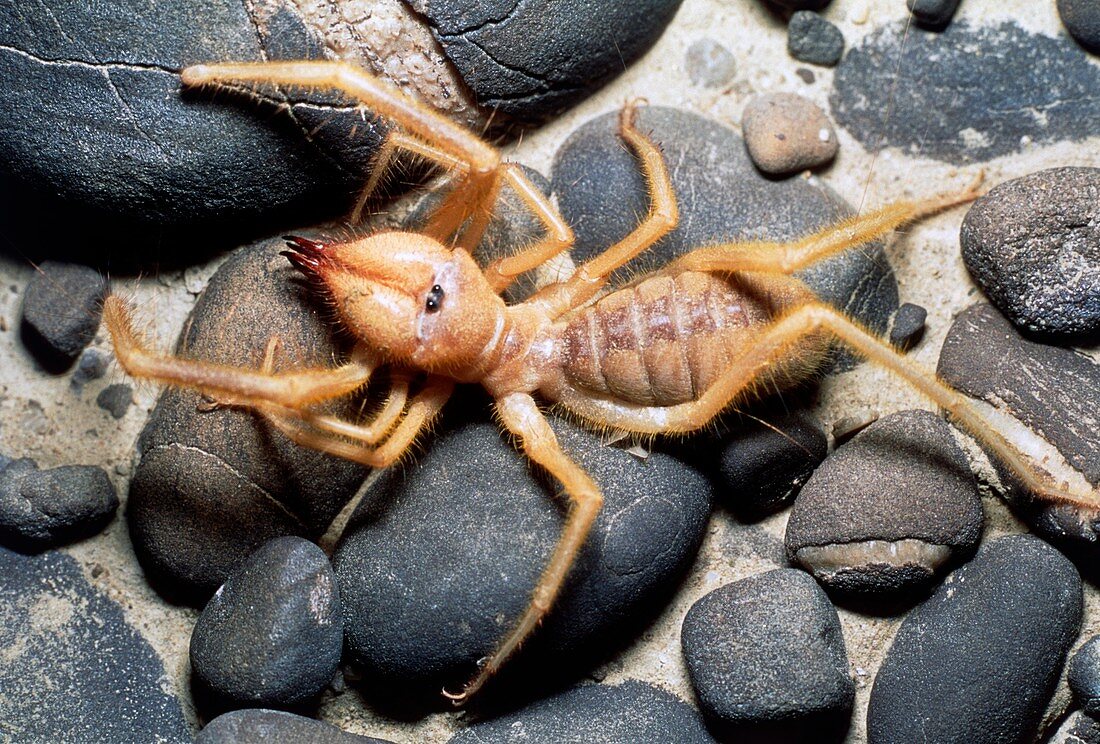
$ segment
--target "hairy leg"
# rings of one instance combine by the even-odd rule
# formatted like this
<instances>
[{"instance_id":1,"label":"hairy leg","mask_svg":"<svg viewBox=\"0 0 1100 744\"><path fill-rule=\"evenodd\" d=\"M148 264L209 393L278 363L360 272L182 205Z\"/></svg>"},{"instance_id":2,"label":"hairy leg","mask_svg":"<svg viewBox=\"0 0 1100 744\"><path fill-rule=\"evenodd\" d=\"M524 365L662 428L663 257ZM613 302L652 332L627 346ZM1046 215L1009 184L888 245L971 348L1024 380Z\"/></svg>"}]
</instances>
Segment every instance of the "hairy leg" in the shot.
<instances>
[{"instance_id":1,"label":"hairy leg","mask_svg":"<svg viewBox=\"0 0 1100 744\"><path fill-rule=\"evenodd\" d=\"M523 449L528 456L561 482L570 501L570 508L562 534L533 592L529 605L492 655L460 693L443 693L457 705L461 705L479 690L532 633L552 606L567 576L597 517L603 498L596 484L586 472L563 452L554 433L532 397L525 393L514 393L499 399L495 405L506 428L521 439Z\"/></svg>"},{"instance_id":2,"label":"hairy leg","mask_svg":"<svg viewBox=\"0 0 1100 744\"><path fill-rule=\"evenodd\" d=\"M360 224L362 217L362 212L367 202L385 176L399 152L403 151L416 155L449 171L458 173L463 178L467 168L467 163L447 152L400 131L393 131L386 138L380 150L373 160L370 175L359 195L352 211L349 216L349 221L353 224Z\"/></svg>"}]
</instances>

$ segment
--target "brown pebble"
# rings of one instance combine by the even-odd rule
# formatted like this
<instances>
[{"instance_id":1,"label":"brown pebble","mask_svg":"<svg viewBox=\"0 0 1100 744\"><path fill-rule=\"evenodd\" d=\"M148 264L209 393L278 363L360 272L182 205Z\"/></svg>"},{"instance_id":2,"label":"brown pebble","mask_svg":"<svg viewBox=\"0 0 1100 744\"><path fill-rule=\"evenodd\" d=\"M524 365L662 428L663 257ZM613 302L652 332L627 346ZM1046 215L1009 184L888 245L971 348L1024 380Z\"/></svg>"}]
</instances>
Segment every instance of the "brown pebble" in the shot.
<instances>
[{"instance_id":1,"label":"brown pebble","mask_svg":"<svg viewBox=\"0 0 1100 744\"><path fill-rule=\"evenodd\" d=\"M742 124L744 137L750 157L759 169L769 174L786 174L824 165L835 157L838 147L837 137L832 124L818 106L802 96L786 93L773 93L756 97L745 107Z\"/></svg>"}]
</instances>

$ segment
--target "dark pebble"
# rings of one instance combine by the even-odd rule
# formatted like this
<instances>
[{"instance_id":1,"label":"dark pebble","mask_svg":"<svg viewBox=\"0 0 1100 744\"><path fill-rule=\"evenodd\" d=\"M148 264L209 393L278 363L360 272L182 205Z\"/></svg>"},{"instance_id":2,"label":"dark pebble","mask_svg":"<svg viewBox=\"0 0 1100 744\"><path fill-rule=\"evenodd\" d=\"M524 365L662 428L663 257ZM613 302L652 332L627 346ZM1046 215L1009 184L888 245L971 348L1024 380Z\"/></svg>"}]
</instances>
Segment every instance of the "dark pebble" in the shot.
<instances>
[{"instance_id":1,"label":"dark pebble","mask_svg":"<svg viewBox=\"0 0 1100 744\"><path fill-rule=\"evenodd\" d=\"M739 741L805 741L840 740L846 730L855 694L838 613L814 579L795 569L780 569L753 576L710 592L691 607L683 621L682 642L685 659L700 706L728 739Z\"/></svg>"},{"instance_id":2,"label":"dark pebble","mask_svg":"<svg viewBox=\"0 0 1100 744\"><path fill-rule=\"evenodd\" d=\"M660 266L694 248L720 242L763 239L796 240L852 214L850 207L818 182L804 179L768 180L756 170L746 152L744 143L734 130L691 113L662 107L644 107L636 112L640 130L651 134L672 167L672 183L680 204L680 224L672 233L613 276L623 282L645 269ZM577 262L593 257L628 234L648 208L648 193L636 159L628 152L617 135L618 112L611 112L579 127L556 154L552 183L562 213L577 235L572 257ZM798 273L818 295L880 334L885 334L889 318L898 305L897 284L879 243L850 251Z\"/></svg>"},{"instance_id":3,"label":"dark pebble","mask_svg":"<svg viewBox=\"0 0 1100 744\"><path fill-rule=\"evenodd\" d=\"M794 13L790 19L788 27L788 50L792 57L803 62L831 67L837 64L843 55L844 45L843 35L835 25L809 10L801 10Z\"/></svg>"},{"instance_id":4,"label":"dark pebble","mask_svg":"<svg viewBox=\"0 0 1100 744\"><path fill-rule=\"evenodd\" d=\"M758 519L788 506L814 470L826 456L828 448L827 438L816 422L804 412L796 409L790 412L775 411L775 416L757 412L766 423L746 419L723 440L717 459L721 487L718 493L723 503L744 519Z\"/></svg>"},{"instance_id":5,"label":"dark pebble","mask_svg":"<svg viewBox=\"0 0 1100 744\"><path fill-rule=\"evenodd\" d=\"M328 723L282 711L259 709L249 709L228 712L210 721L199 733L195 739L195 744L267 744L274 742L281 744L389 744L388 740L348 733Z\"/></svg>"},{"instance_id":6,"label":"dark pebble","mask_svg":"<svg viewBox=\"0 0 1100 744\"><path fill-rule=\"evenodd\" d=\"M24 292L22 311L22 332L24 344L51 373L66 370L93 339L100 322L102 303L108 288L107 280L101 273L87 266L44 260L33 275Z\"/></svg>"},{"instance_id":7,"label":"dark pebble","mask_svg":"<svg viewBox=\"0 0 1100 744\"><path fill-rule=\"evenodd\" d=\"M816 81L816 77L813 71L808 68L798 68L795 72L803 82L809 85L814 83Z\"/></svg>"},{"instance_id":8,"label":"dark pebble","mask_svg":"<svg viewBox=\"0 0 1100 744\"><path fill-rule=\"evenodd\" d=\"M319 537L361 483L366 470L350 462L295 445L246 411L230 407L204 410L208 401L196 393L172 389L163 392L140 438L141 461L131 483L127 513L131 535L139 559L158 588L185 601L201 604L224 582L232 568L268 539L288 535ZM214 275L192 313L180 343L192 357L257 369L270 337L280 338L276 369L332 364L333 356L340 353L323 314L296 271L279 252L286 248L280 239L241 248ZM333 413L358 411L358 406L350 401Z\"/></svg>"},{"instance_id":9,"label":"dark pebble","mask_svg":"<svg viewBox=\"0 0 1100 744\"><path fill-rule=\"evenodd\" d=\"M958 7L960 0L907 0L907 5L917 23L929 29L941 29L947 26Z\"/></svg>"},{"instance_id":10,"label":"dark pebble","mask_svg":"<svg viewBox=\"0 0 1100 744\"><path fill-rule=\"evenodd\" d=\"M584 742L594 744L634 744L641 742L656 744L712 744L715 740L708 732L702 718L693 707L665 691L640 681L630 680L617 685L581 685L498 718L477 723L455 735L447 744L479 744L483 742L498 744L525 744L529 742Z\"/></svg>"},{"instance_id":11,"label":"dark pebble","mask_svg":"<svg viewBox=\"0 0 1100 744\"><path fill-rule=\"evenodd\" d=\"M491 652L525 607L561 530L565 514L556 483L545 483L485 414L458 409L415 466L389 473L369 497L333 558L344 606L347 645L369 683L388 688L395 683L434 704L442 686L458 687L475 671L477 661ZM645 460L602 442L601 437L554 418L553 424L564 449L595 479L606 497L603 508L562 594L525 651L551 659L526 665L539 677L549 664L558 674L593 665L606 650L629 639L691 562L705 529L712 497L710 485L700 474L670 456L653 451ZM522 668L526 659L515 659L504 671Z\"/></svg>"},{"instance_id":12,"label":"dark pebble","mask_svg":"<svg viewBox=\"0 0 1100 744\"><path fill-rule=\"evenodd\" d=\"M1044 170L1000 184L973 204L963 220L960 236L963 260L971 274L1002 313L1022 329L1038 333L1083 337L1100 334L1100 168L1065 167Z\"/></svg>"},{"instance_id":13,"label":"dark pebble","mask_svg":"<svg viewBox=\"0 0 1100 744\"><path fill-rule=\"evenodd\" d=\"M787 174L824 165L835 157L838 147L837 137L830 121L815 103L799 95L787 93L772 93L754 97L744 109L742 123L744 138L750 156L757 167L769 174Z\"/></svg>"},{"instance_id":14,"label":"dark pebble","mask_svg":"<svg viewBox=\"0 0 1100 744\"><path fill-rule=\"evenodd\" d=\"M133 390L128 384L118 383L106 387L98 394L96 401L98 406L109 413L114 419L118 420L124 417L133 401Z\"/></svg>"},{"instance_id":15,"label":"dark pebble","mask_svg":"<svg viewBox=\"0 0 1100 744\"><path fill-rule=\"evenodd\" d=\"M90 348L84 350L81 354L71 378L71 384L78 393L82 392L84 385L91 381L103 377L107 370L110 358L102 352Z\"/></svg>"},{"instance_id":16,"label":"dark pebble","mask_svg":"<svg viewBox=\"0 0 1100 744\"><path fill-rule=\"evenodd\" d=\"M932 596L906 616L876 677L868 706L868 740L874 743L926 741L1001 744L1032 741L1036 737L1043 713L1057 682L1066 653L1077 636L1082 616L1082 583L1074 566L1056 550L1035 537L1023 535L1001 538L986 544L973 561L950 575Z\"/></svg>"},{"instance_id":17,"label":"dark pebble","mask_svg":"<svg viewBox=\"0 0 1100 744\"><path fill-rule=\"evenodd\" d=\"M702 38L692 43L686 53L685 65L689 78L693 84L711 88L720 88L732 81L736 73L736 61L734 55L724 46L711 38Z\"/></svg>"},{"instance_id":18,"label":"dark pebble","mask_svg":"<svg viewBox=\"0 0 1100 744\"><path fill-rule=\"evenodd\" d=\"M408 0L409 5L427 21L446 55L456 67L482 107L531 122L551 116L583 98L645 53L655 42L679 7L682 0L616 0L594 3L584 0L529 0L525 2L468 3L457 0Z\"/></svg>"},{"instance_id":19,"label":"dark pebble","mask_svg":"<svg viewBox=\"0 0 1100 744\"><path fill-rule=\"evenodd\" d=\"M1068 671L1068 682L1080 707L1089 715L1096 716L1100 715L1100 636L1094 636L1075 652L1070 660Z\"/></svg>"},{"instance_id":20,"label":"dark pebble","mask_svg":"<svg viewBox=\"0 0 1100 744\"><path fill-rule=\"evenodd\" d=\"M1062 22L1071 35L1084 47L1096 54L1100 54L1100 8L1094 0L1057 0L1057 9Z\"/></svg>"},{"instance_id":21,"label":"dark pebble","mask_svg":"<svg viewBox=\"0 0 1100 744\"><path fill-rule=\"evenodd\" d=\"M830 0L767 0L777 6L796 11L801 10L820 10L829 4Z\"/></svg>"},{"instance_id":22,"label":"dark pebble","mask_svg":"<svg viewBox=\"0 0 1100 744\"><path fill-rule=\"evenodd\" d=\"M1100 399L1100 365L1071 350L1035 343L1020 336L1013 326L990 305L978 304L961 313L950 328L942 348L937 372L946 382L962 392L1003 408L1060 451L1069 464L1091 483L1100 483L1100 442L1091 427L1082 428L1082 423L1095 417L1095 402ZM1095 514L1080 514L1072 508L1046 507L1018 491L1008 477L1005 494L1019 514L1045 539L1056 541L1063 549L1085 550L1094 562L1100 534L1100 522Z\"/></svg>"},{"instance_id":23,"label":"dark pebble","mask_svg":"<svg viewBox=\"0 0 1100 744\"><path fill-rule=\"evenodd\" d=\"M889 340L892 345L902 350L909 350L918 343L924 334L927 311L924 307L910 303L903 303L898 309L894 316L890 331Z\"/></svg>"},{"instance_id":24,"label":"dark pebble","mask_svg":"<svg viewBox=\"0 0 1100 744\"><path fill-rule=\"evenodd\" d=\"M179 699L165 691L170 677L157 652L128 621L122 607L87 582L81 565L71 557L55 551L29 557L0 548L0 648L4 648L4 663L0 664L0 687L3 691L3 736L17 742L190 742L191 733Z\"/></svg>"},{"instance_id":25,"label":"dark pebble","mask_svg":"<svg viewBox=\"0 0 1100 744\"><path fill-rule=\"evenodd\" d=\"M888 147L949 163L953 167L970 162L985 161L1022 150L1027 142L1038 144L1083 140L1096 135L1095 123L1100 117L1100 104L1094 92L1100 88L1100 68L1076 44L1044 34L1033 34L1012 23L974 26L960 19L940 34L912 27L907 34L903 23L886 25L865 37L859 45L850 49L836 71L830 102L833 119L870 151ZM929 74L905 74L905 71L929 71Z\"/></svg>"},{"instance_id":26,"label":"dark pebble","mask_svg":"<svg viewBox=\"0 0 1100 744\"><path fill-rule=\"evenodd\" d=\"M806 567L825 586L844 593L897 592L926 584L949 563L973 552L980 537L983 521L981 503L968 461L954 440L949 426L937 416L925 411L905 411L880 419L829 456L810 478L796 500L787 525L786 544L790 559Z\"/></svg>"},{"instance_id":27,"label":"dark pebble","mask_svg":"<svg viewBox=\"0 0 1100 744\"><path fill-rule=\"evenodd\" d=\"M332 681L342 656L343 624L334 575L328 559L317 546L302 538L284 537L265 543L236 569L208 603L195 624L190 643L191 670L204 689L214 694L214 706L292 707L312 700Z\"/></svg>"},{"instance_id":28,"label":"dark pebble","mask_svg":"<svg viewBox=\"0 0 1100 744\"><path fill-rule=\"evenodd\" d=\"M32 459L23 458L9 462L0 472L0 540L7 546L26 551L40 551L98 533L112 519L119 504L117 493L106 473L99 467L84 465L63 466L41 471Z\"/></svg>"}]
</instances>

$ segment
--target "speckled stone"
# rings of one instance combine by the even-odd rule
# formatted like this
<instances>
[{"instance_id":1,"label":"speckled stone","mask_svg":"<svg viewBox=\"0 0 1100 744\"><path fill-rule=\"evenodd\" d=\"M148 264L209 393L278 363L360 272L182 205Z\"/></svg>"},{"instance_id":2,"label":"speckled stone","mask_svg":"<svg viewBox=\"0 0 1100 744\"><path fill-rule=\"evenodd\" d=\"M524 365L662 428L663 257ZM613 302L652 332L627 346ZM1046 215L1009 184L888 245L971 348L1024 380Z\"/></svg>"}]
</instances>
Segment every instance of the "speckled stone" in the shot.
<instances>
[{"instance_id":1,"label":"speckled stone","mask_svg":"<svg viewBox=\"0 0 1100 744\"><path fill-rule=\"evenodd\" d=\"M997 539L986 544L973 561L950 575L933 596L906 616L875 679L868 709L868 739L872 744L905 743L921 741L1009 744L1033 741L1070 645L1077 636L1082 615L1082 584L1075 567L1055 549L1035 537L1023 535Z\"/></svg>"},{"instance_id":2,"label":"speckled stone","mask_svg":"<svg viewBox=\"0 0 1100 744\"><path fill-rule=\"evenodd\" d=\"M23 458L0 463L0 543L24 551L40 551L98 533L114 516L120 503L114 486L102 468L88 465L70 465L40 471L34 460Z\"/></svg>"},{"instance_id":3,"label":"speckled stone","mask_svg":"<svg viewBox=\"0 0 1100 744\"><path fill-rule=\"evenodd\" d=\"M1043 170L999 184L972 205L963 221L960 236L963 260L971 274L1002 313L1023 330L1072 337L1087 337L1100 333L1100 168L1064 167Z\"/></svg>"},{"instance_id":4,"label":"speckled stone","mask_svg":"<svg viewBox=\"0 0 1100 744\"><path fill-rule=\"evenodd\" d=\"M282 711L259 709L245 709L226 713L210 721L199 733L195 739L195 744L267 744L275 742L279 744L389 744L388 740L353 734L321 721Z\"/></svg>"},{"instance_id":5,"label":"speckled stone","mask_svg":"<svg viewBox=\"0 0 1100 744\"><path fill-rule=\"evenodd\" d=\"M836 26L812 11L801 10L793 13L788 26L788 50L792 57L800 61L825 66L835 66L841 59L844 49L844 37Z\"/></svg>"},{"instance_id":6,"label":"speckled stone","mask_svg":"<svg viewBox=\"0 0 1100 744\"><path fill-rule=\"evenodd\" d=\"M1094 636L1075 652L1070 660L1068 671L1068 681L1078 703L1087 714L1094 716L1100 715L1100 636Z\"/></svg>"},{"instance_id":7,"label":"speckled stone","mask_svg":"<svg viewBox=\"0 0 1100 744\"><path fill-rule=\"evenodd\" d=\"M786 174L824 165L834 158L838 149L838 141L832 124L817 105L800 95L786 93L771 93L754 97L743 111L742 124L745 141L750 156L757 167L769 174Z\"/></svg>"},{"instance_id":8,"label":"speckled stone","mask_svg":"<svg viewBox=\"0 0 1100 744\"><path fill-rule=\"evenodd\" d=\"M715 741L708 732L701 717L693 707L665 691L639 681L630 680L617 685L581 685L494 719L476 723L453 737L448 744L480 744L487 741L496 744L526 744L530 742L582 742L594 744L634 744L640 742L664 742L680 744L711 744Z\"/></svg>"},{"instance_id":9,"label":"speckled stone","mask_svg":"<svg viewBox=\"0 0 1100 744\"><path fill-rule=\"evenodd\" d=\"M1062 22L1071 35L1085 48L1096 54L1100 54L1100 7L1090 0L1057 0L1056 5Z\"/></svg>"},{"instance_id":10,"label":"speckled stone","mask_svg":"<svg viewBox=\"0 0 1100 744\"><path fill-rule=\"evenodd\" d=\"M781 569L759 574L712 591L693 605L684 619L681 638L685 659L700 706L729 741L782 741L839 740L847 728L855 692L837 612L813 578L795 569Z\"/></svg>"},{"instance_id":11,"label":"speckled stone","mask_svg":"<svg viewBox=\"0 0 1100 744\"><path fill-rule=\"evenodd\" d=\"M845 593L898 592L927 585L945 566L973 552L980 537L983 521L981 502L965 456L954 441L949 427L938 416L924 411L906 411L880 419L830 455L813 474L796 499L787 524L786 545L791 561L801 564L830 589Z\"/></svg>"},{"instance_id":12,"label":"speckled stone","mask_svg":"<svg viewBox=\"0 0 1100 744\"><path fill-rule=\"evenodd\" d=\"M43 261L33 275L24 292L22 310L22 338L28 348L48 371L59 372L68 369L94 337L100 321L102 303L107 291L107 279L98 271L88 266L54 261Z\"/></svg>"}]
</instances>

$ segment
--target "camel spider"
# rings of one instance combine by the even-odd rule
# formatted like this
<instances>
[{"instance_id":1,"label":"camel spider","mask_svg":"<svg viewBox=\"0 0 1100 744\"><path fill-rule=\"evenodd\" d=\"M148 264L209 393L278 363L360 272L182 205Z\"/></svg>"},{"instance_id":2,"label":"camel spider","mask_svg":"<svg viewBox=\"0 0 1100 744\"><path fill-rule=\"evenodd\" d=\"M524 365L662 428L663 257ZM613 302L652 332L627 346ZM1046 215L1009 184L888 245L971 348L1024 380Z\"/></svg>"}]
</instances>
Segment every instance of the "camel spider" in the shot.
<instances>
[{"instance_id":1,"label":"camel spider","mask_svg":"<svg viewBox=\"0 0 1100 744\"><path fill-rule=\"evenodd\" d=\"M592 425L643 434L696 431L730 405L765 387L802 380L814 371L830 344L838 341L903 378L943 408L1020 478L1038 499L1093 512L1100 503L1094 493L1074 493L1055 484L959 394L832 307L822 303L792 274L808 265L877 238L910 221L977 198L978 182L961 192L915 202L900 202L863 216L850 218L790 244L756 241L702 247L603 296L609 275L676 227L679 209L659 147L634 126L635 103L622 109L619 132L638 159L650 191L650 211L627 237L579 267L570 278L551 284L519 304L508 307L499 295L515 278L570 247L574 236L551 202L514 166L483 140L360 69L337 61L199 65L182 71L184 85L266 84L336 89L399 125L386 141L368 189L398 150L412 152L451 172L451 188L430 215L423 233L381 231L341 244L289 237L287 258L309 279L358 343L348 361L334 368L273 372L274 341L258 371L158 355L137 334L124 301L109 297L103 313L120 363L132 375L188 388L255 410L296 443L380 469L397 461L442 408L457 382L481 383L493 398L502 424L521 441L523 451L561 483L570 505L564 529L522 615L461 692L444 694L459 705L479 690L528 637L551 608L602 504L601 488L560 447L535 398L556 403ZM507 185L545 225L545 238L481 270L470 256L486 228L499 192ZM315 405L361 390L381 363L398 368L381 412L367 424L318 413ZM427 373L422 389L410 396L409 372Z\"/></svg>"}]
</instances>

